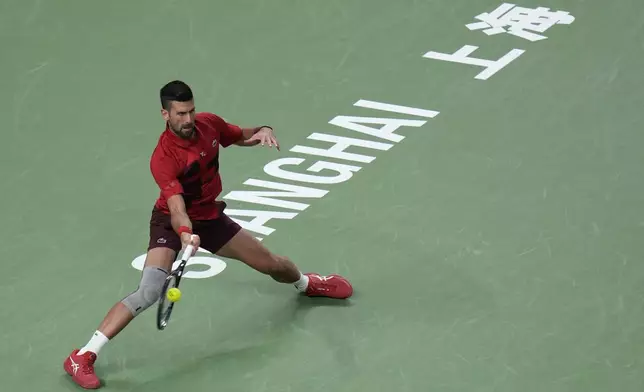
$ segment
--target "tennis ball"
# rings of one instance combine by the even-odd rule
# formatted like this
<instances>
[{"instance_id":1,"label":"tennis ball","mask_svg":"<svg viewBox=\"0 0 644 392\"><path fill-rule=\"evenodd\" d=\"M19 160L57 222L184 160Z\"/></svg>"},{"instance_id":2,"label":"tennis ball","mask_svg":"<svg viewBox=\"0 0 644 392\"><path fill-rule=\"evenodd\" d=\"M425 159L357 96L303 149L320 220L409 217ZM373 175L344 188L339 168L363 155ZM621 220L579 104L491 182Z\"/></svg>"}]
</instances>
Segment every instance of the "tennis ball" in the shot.
<instances>
[{"instance_id":1,"label":"tennis ball","mask_svg":"<svg viewBox=\"0 0 644 392\"><path fill-rule=\"evenodd\" d=\"M181 297L181 291L177 288L170 288L167 293L167 297L169 301L173 302L177 302Z\"/></svg>"}]
</instances>

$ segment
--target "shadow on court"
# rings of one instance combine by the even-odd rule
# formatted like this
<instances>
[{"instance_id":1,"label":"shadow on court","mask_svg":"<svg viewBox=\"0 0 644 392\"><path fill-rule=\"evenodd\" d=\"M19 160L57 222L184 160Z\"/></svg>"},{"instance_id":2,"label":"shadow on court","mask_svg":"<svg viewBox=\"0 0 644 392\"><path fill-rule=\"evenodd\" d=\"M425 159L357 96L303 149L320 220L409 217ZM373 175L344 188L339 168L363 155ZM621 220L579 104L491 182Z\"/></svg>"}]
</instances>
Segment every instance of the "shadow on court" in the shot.
<instances>
[{"instance_id":1,"label":"shadow on court","mask_svg":"<svg viewBox=\"0 0 644 392\"><path fill-rule=\"evenodd\" d=\"M230 372L251 374L262 369L270 362L284 358L280 351L292 345L289 335L300 332L307 333L303 326L303 320L308 312L316 308L328 307L341 308L353 306L351 301L341 301L324 298L310 298L300 295L296 295L272 311L268 310L264 313L252 316L253 320L262 319L263 323L253 324L245 323L245 318L240 316L230 328L220 329L206 338L204 345L213 349L188 345L181 341L181 333L159 343L168 347L163 353L164 357L157 355L151 359L150 354L145 352L136 356L128 356L125 367L122 361L114 360L96 366L96 372L103 384L103 390L136 391L158 391L177 390L172 385L194 385L195 378L203 380L212 377L211 383L218 385L219 376L225 379L230 377ZM317 336L327 340L329 344L337 347L341 358L351 358L351 353L346 353L347 342L333 341L332 334ZM77 387L65 373L61 378L61 384L74 391ZM134 378L148 381L135 382ZM264 325L270 325L268 332ZM265 289L270 286L261 286Z\"/></svg>"}]
</instances>

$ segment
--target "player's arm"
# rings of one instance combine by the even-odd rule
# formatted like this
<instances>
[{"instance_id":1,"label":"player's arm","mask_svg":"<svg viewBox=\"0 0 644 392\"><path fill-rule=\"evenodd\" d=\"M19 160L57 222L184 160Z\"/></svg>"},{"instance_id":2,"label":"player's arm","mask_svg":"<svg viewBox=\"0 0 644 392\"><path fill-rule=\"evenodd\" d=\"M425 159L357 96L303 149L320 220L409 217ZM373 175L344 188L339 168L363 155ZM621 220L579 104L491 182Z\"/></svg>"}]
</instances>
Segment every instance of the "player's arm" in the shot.
<instances>
[{"instance_id":1,"label":"player's arm","mask_svg":"<svg viewBox=\"0 0 644 392\"><path fill-rule=\"evenodd\" d=\"M184 200L182 194L175 194L167 199L168 206L171 216L171 223L174 231L182 235L184 233L180 233L180 229L187 228L192 233L192 223L187 213Z\"/></svg>"},{"instance_id":2,"label":"player's arm","mask_svg":"<svg viewBox=\"0 0 644 392\"><path fill-rule=\"evenodd\" d=\"M184 200L182 194L175 194L167 199L168 207L171 217L171 223L173 230L179 234L182 244L186 246L191 243L195 248L192 253L191 256L195 254L200 245L200 240L199 236L193 234L192 223L187 213Z\"/></svg>"},{"instance_id":3,"label":"player's arm","mask_svg":"<svg viewBox=\"0 0 644 392\"><path fill-rule=\"evenodd\" d=\"M219 130L220 136L220 144L224 147L234 145L246 147L258 145L258 144L267 145L270 147L275 146L279 151L280 147L274 133L273 128L269 126L247 127L241 127L237 125L229 123L220 117L210 113L203 113L204 117L210 120L215 127Z\"/></svg>"},{"instance_id":4,"label":"player's arm","mask_svg":"<svg viewBox=\"0 0 644 392\"><path fill-rule=\"evenodd\" d=\"M155 151L151 160L150 167L153 176L163 195L167 202L171 217L171 223L173 230L179 234L183 244L191 243L192 224L186 210L185 202L183 196L183 188L180 182L177 178L177 175L180 170L175 160L165 155L161 152Z\"/></svg>"},{"instance_id":5,"label":"player's arm","mask_svg":"<svg viewBox=\"0 0 644 392\"><path fill-rule=\"evenodd\" d=\"M266 145L270 147L275 146L279 151L280 147L279 144L275 136L272 128L268 126L259 126L261 127L247 128L241 128L241 138L234 144L245 147L254 146L259 144Z\"/></svg>"},{"instance_id":6,"label":"player's arm","mask_svg":"<svg viewBox=\"0 0 644 392\"><path fill-rule=\"evenodd\" d=\"M250 139L264 128L269 128L271 127L263 126L258 126L260 127L248 128L240 128L241 130L241 136L240 140L236 143L234 144L241 145L245 145L243 144L249 141L249 139ZM253 143L256 144L258 143Z\"/></svg>"},{"instance_id":7,"label":"player's arm","mask_svg":"<svg viewBox=\"0 0 644 392\"><path fill-rule=\"evenodd\" d=\"M191 256L194 256L195 253L200 244L200 240L199 236L193 234L192 227L192 223L187 213L184 200L182 194L175 194L167 199L168 206L171 216L171 223L173 230L179 234L181 242L184 246L191 244L196 247Z\"/></svg>"}]
</instances>

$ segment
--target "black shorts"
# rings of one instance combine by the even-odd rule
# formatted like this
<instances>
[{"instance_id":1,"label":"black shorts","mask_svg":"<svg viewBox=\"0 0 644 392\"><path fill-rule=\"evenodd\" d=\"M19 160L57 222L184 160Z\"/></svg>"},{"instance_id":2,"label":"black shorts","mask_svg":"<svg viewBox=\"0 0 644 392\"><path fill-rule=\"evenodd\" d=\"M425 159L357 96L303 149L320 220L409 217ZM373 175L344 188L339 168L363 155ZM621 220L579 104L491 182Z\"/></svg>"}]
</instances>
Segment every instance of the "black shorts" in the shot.
<instances>
[{"instance_id":1,"label":"black shorts","mask_svg":"<svg viewBox=\"0 0 644 392\"><path fill-rule=\"evenodd\" d=\"M193 233L199 235L200 239L200 246L205 249L214 254L218 251L236 235L241 230L241 226L234 221L223 212L226 206L225 202L217 202L218 206L220 210L220 214L218 218L210 220L198 220L192 221ZM148 250L155 248L161 247L173 249L175 252L179 252L182 247L179 235L172 228L170 215L163 212L155 208L152 212L150 221L149 234L149 243Z\"/></svg>"}]
</instances>

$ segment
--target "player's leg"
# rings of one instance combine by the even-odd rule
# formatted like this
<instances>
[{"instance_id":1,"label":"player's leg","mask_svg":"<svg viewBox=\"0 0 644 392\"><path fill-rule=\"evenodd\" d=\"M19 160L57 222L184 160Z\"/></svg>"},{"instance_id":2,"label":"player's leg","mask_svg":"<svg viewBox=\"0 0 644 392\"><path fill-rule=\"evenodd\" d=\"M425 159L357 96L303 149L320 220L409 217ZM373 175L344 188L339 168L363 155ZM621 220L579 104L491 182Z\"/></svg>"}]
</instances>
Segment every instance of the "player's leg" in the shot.
<instances>
[{"instance_id":1,"label":"player's leg","mask_svg":"<svg viewBox=\"0 0 644 392\"><path fill-rule=\"evenodd\" d=\"M200 235L202 247L222 257L239 260L254 269L273 278L277 282L292 284L300 291L310 296L323 296L341 299L350 297L353 292L351 284L344 278L338 275L321 276L317 274L302 274L298 268L288 257L274 254L258 240L222 212L221 218L206 224L201 229Z\"/></svg>"},{"instance_id":2,"label":"player's leg","mask_svg":"<svg viewBox=\"0 0 644 392\"><path fill-rule=\"evenodd\" d=\"M227 242L216 252L219 256L238 260L245 263L254 269L273 278L276 282L291 284L295 284L302 280L300 287L305 288L307 277L302 274L294 263L287 257L275 254L271 252L258 240L245 230L241 229ZM203 245L208 245L207 240Z\"/></svg>"},{"instance_id":3,"label":"player's leg","mask_svg":"<svg viewBox=\"0 0 644 392\"><path fill-rule=\"evenodd\" d=\"M172 229L169 218L157 212L153 214L150 223L150 240L148 251L138 287L127 296L112 306L99 326L85 346L80 349L74 349L64 362L64 368L72 377L77 384L86 389L94 389L100 387L100 382L94 373L93 366L99 352L105 344L119 333L138 315L157 302L160 296L164 282L181 247L180 239Z\"/></svg>"},{"instance_id":4,"label":"player's leg","mask_svg":"<svg viewBox=\"0 0 644 392\"><path fill-rule=\"evenodd\" d=\"M136 290L131 293L113 306L99 326L97 331L108 339L112 339L138 315L157 302L160 297L163 285L175 259L177 253L175 249L163 247L157 247L149 250L147 254L146 259L139 284ZM100 347L93 346L91 339L87 346L82 349L80 355L85 351L91 351L98 353L95 349L100 349Z\"/></svg>"}]
</instances>

